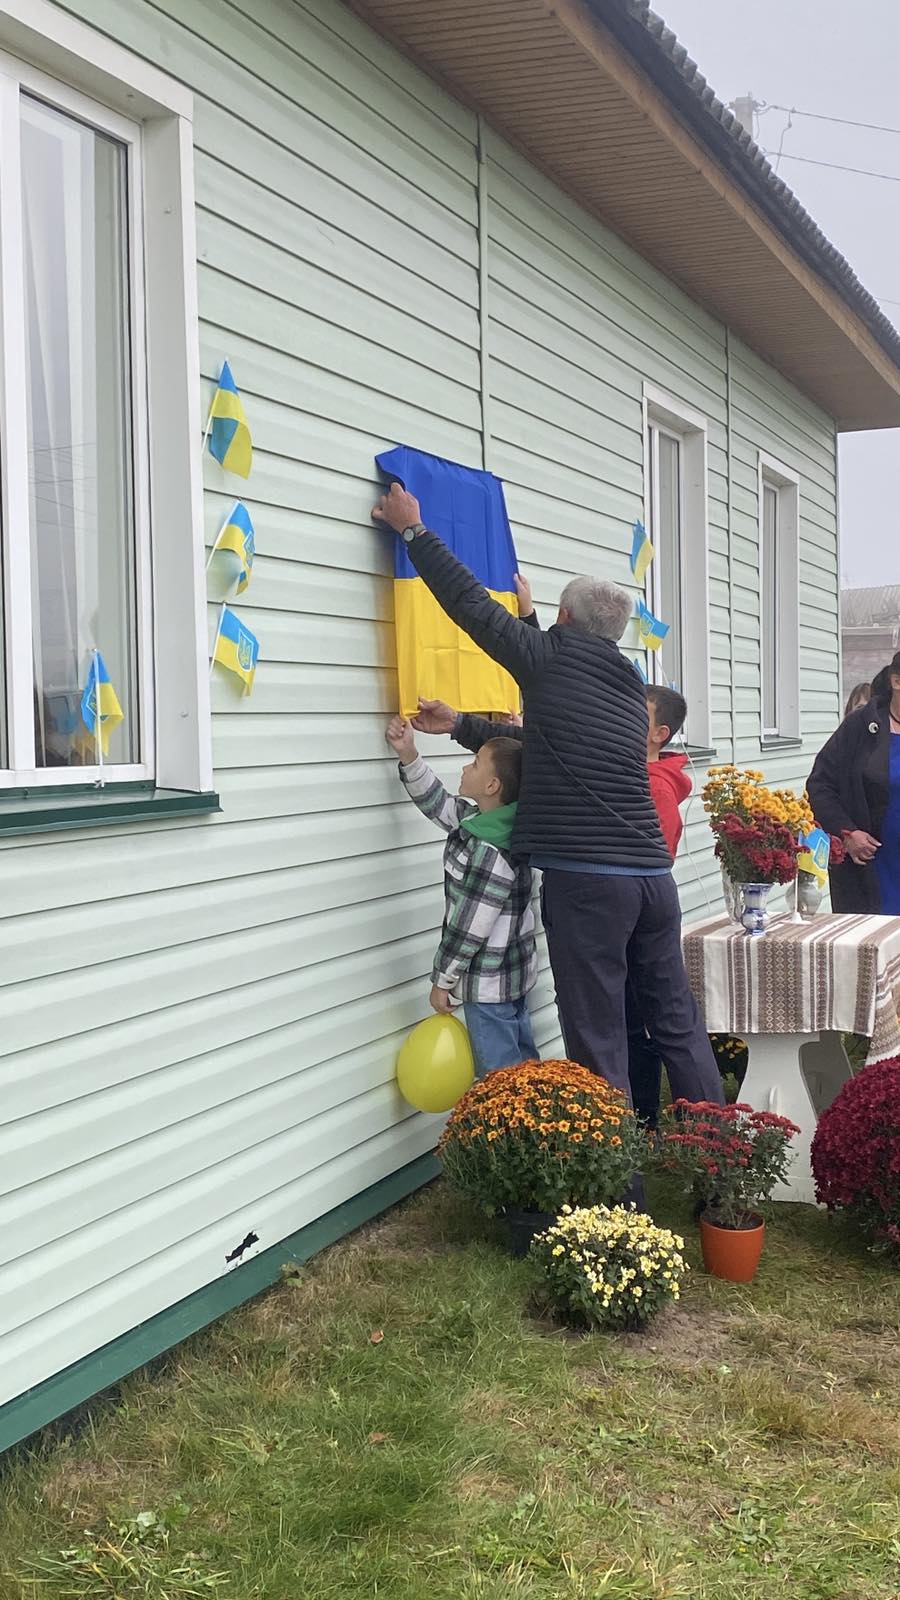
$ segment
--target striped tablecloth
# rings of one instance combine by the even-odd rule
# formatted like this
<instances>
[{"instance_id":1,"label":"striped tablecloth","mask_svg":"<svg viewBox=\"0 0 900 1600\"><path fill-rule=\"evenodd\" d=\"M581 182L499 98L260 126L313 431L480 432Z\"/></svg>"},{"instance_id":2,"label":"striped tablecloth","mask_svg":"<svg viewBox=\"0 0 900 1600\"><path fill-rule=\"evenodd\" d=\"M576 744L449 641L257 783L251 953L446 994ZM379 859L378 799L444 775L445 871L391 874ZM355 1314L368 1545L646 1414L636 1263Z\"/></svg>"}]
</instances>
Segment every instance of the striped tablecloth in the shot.
<instances>
[{"instance_id":1,"label":"striped tablecloth","mask_svg":"<svg viewBox=\"0 0 900 1600\"><path fill-rule=\"evenodd\" d=\"M867 1064L900 1054L900 917L827 915L802 923L792 922L789 916L775 917L764 936L750 937L724 915L691 925L684 929L683 948L689 979L709 1031L760 1034L808 1034L823 1031L852 1032L871 1039Z\"/></svg>"}]
</instances>

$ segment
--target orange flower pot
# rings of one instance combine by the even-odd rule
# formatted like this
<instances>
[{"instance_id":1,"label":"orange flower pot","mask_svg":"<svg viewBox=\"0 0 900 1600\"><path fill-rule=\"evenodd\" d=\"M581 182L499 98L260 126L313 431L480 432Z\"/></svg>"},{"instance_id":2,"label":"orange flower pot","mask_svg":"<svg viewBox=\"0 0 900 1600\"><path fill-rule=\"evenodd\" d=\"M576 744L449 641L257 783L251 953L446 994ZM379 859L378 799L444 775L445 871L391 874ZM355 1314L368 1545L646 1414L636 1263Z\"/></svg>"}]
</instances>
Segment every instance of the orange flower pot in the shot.
<instances>
[{"instance_id":1,"label":"orange flower pot","mask_svg":"<svg viewBox=\"0 0 900 1600\"><path fill-rule=\"evenodd\" d=\"M762 1218L754 1213L754 1225L746 1228L728 1228L717 1225L702 1216L700 1220L701 1247L706 1271L726 1281L744 1283L752 1281L757 1271L765 1239L765 1224Z\"/></svg>"}]
</instances>

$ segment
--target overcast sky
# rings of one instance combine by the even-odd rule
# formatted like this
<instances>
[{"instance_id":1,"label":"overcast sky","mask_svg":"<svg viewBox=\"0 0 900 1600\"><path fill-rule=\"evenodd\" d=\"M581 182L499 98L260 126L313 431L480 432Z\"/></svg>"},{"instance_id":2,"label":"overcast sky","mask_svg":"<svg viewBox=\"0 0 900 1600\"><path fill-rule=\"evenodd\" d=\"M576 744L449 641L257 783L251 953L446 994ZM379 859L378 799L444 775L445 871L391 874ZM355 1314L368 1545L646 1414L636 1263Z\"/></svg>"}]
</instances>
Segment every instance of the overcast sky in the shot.
<instances>
[{"instance_id":1,"label":"overcast sky","mask_svg":"<svg viewBox=\"0 0 900 1600\"><path fill-rule=\"evenodd\" d=\"M751 91L757 102L899 128L900 0L651 0L725 104ZM780 173L832 243L840 250L895 324L900 326L900 184L802 164L790 155L900 175L900 135L876 132L795 116L789 128L787 113L772 108L761 115L756 136L765 152L777 152L784 133ZM843 568L845 586L900 583L900 430L843 435L839 447Z\"/></svg>"}]
</instances>

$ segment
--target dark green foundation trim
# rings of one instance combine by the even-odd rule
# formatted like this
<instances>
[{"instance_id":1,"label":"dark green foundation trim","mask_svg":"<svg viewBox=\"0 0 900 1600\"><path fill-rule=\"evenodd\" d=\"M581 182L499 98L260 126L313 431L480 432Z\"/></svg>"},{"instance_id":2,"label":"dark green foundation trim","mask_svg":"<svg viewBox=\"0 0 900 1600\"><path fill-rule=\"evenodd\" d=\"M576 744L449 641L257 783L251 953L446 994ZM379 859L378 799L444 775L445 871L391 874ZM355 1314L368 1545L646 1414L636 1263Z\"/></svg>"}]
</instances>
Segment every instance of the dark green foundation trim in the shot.
<instances>
[{"instance_id":1,"label":"dark green foundation trim","mask_svg":"<svg viewBox=\"0 0 900 1600\"><path fill-rule=\"evenodd\" d=\"M436 1178L440 1168L434 1153L428 1153L390 1175L269 1249L84 1358L0 1408L0 1453L77 1407L276 1282L286 1261L304 1262Z\"/></svg>"},{"instance_id":2,"label":"dark green foundation trim","mask_svg":"<svg viewBox=\"0 0 900 1600\"><path fill-rule=\"evenodd\" d=\"M101 788L94 784L55 789L42 788L0 791L0 836L105 826L159 818L217 812L221 809L218 794L158 789L151 784L111 783Z\"/></svg>"}]
</instances>

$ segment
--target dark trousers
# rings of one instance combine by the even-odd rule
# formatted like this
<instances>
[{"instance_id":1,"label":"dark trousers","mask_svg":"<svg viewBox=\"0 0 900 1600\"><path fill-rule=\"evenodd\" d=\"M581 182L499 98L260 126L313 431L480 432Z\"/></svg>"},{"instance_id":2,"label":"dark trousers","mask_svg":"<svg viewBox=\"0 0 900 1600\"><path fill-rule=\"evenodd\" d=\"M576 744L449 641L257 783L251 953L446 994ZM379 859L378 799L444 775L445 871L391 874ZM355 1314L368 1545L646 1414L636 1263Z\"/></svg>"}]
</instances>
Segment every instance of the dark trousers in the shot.
<instances>
[{"instance_id":1,"label":"dark trousers","mask_svg":"<svg viewBox=\"0 0 900 1600\"><path fill-rule=\"evenodd\" d=\"M655 1041L648 1035L639 996L633 980L629 975L626 985L626 1021L629 1080L632 1100L637 1117L651 1129L657 1129L659 1117L662 1079L662 1059Z\"/></svg>"},{"instance_id":2,"label":"dark trousers","mask_svg":"<svg viewBox=\"0 0 900 1600\"><path fill-rule=\"evenodd\" d=\"M543 874L542 907L562 1029L569 1057L602 1076L630 1098L625 984L631 976L646 1028L665 1061L674 1098L724 1103L722 1083L710 1043L688 983L681 950L679 901L672 874L636 877L551 870Z\"/></svg>"}]
</instances>

